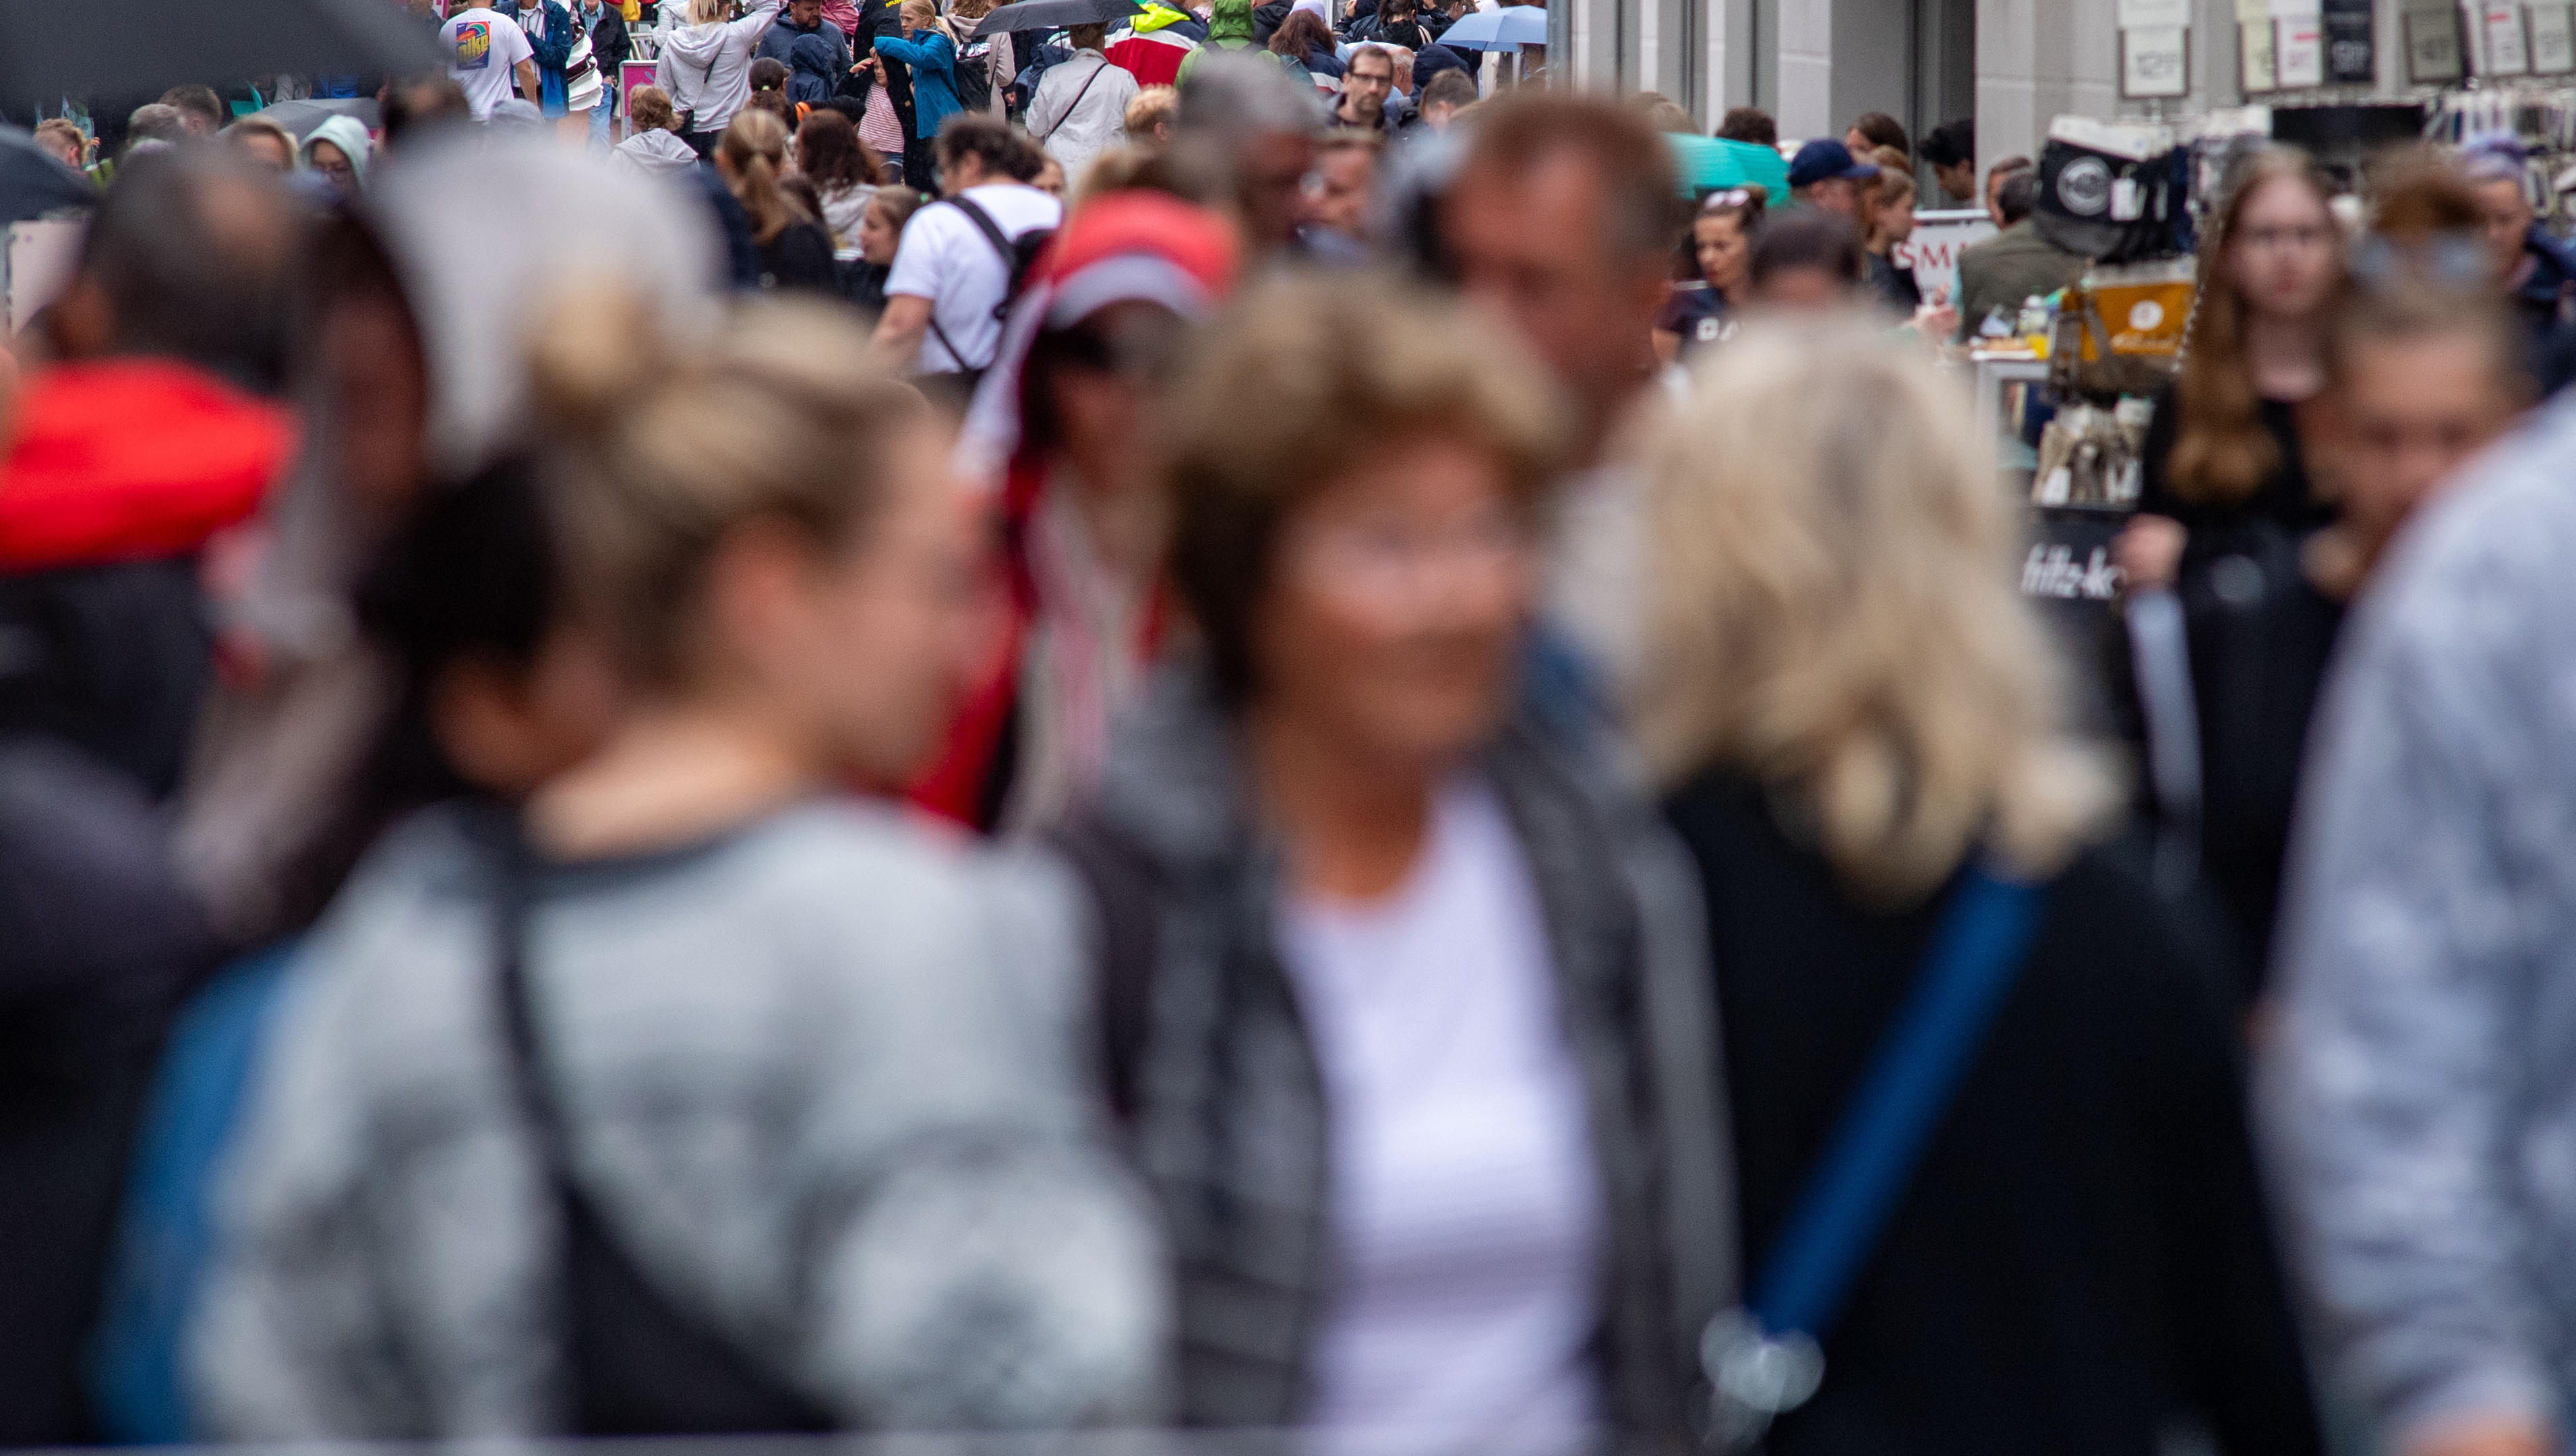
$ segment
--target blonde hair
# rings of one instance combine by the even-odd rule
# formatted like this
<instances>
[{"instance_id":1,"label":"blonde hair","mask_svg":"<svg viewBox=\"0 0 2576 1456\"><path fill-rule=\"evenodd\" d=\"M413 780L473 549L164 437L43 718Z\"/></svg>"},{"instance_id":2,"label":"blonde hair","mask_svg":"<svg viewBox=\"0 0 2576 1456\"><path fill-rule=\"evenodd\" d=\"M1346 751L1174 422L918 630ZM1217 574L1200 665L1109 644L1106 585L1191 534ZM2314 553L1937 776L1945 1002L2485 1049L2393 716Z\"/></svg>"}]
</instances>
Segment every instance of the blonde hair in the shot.
<instances>
[{"instance_id":1,"label":"blonde hair","mask_svg":"<svg viewBox=\"0 0 2576 1456\"><path fill-rule=\"evenodd\" d=\"M1765 785L1812 835L1848 890L1873 903L1907 903L1930 893L1980 844L2022 874L2044 874L2063 864L2113 804L2110 776L2060 733L2058 685L2048 639L2010 580L2021 531L1961 392L1937 378L1926 360L1885 340L1882 324L1854 316L1787 328L1751 327L1713 355L1653 448L1648 529L1649 652L1658 669L1638 692L1638 728L1648 760L1668 786L1720 764Z\"/></svg>"},{"instance_id":2,"label":"blonde hair","mask_svg":"<svg viewBox=\"0 0 2576 1456\"><path fill-rule=\"evenodd\" d=\"M689 24L701 26L726 22L729 18L733 0L689 0L687 16Z\"/></svg>"},{"instance_id":3,"label":"blonde hair","mask_svg":"<svg viewBox=\"0 0 2576 1456\"><path fill-rule=\"evenodd\" d=\"M768 111L746 107L733 118L717 146L731 190L750 218L755 243L766 246L791 224L812 220L782 189L780 179L785 169L789 134L785 123Z\"/></svg>"},{"instance_id":4,"label":"blonde hair","mask_svg":"<svg viewBox=\"0 0 2576 1456\"><path fill-rule=\"evenodd\" d=\"M867 334L836 309L813 302L763 301L742 305L711 345L676 350L655 331L651 309L629 289L593 286L569 288L532 339L531 385L547 443L545 461L572 593L633 681L675 687L687 675L689 637L705 570L728 534L753 520L777 521L820 545L845 541L871 519L887 487L882 473L895 437L927 413L920 393L871 364Z\"/></svg>"}]
</instances>

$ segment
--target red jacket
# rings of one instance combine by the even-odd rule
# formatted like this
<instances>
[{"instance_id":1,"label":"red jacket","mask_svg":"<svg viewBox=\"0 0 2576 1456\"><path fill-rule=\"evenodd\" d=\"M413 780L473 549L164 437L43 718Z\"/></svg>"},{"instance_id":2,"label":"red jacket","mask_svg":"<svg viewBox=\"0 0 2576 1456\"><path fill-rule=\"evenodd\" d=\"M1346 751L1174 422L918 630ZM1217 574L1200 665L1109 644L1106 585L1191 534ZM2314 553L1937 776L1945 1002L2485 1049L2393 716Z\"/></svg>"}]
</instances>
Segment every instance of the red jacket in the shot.
<instances>
[{"instance_id":1,"label":"red jacket","mask_svg":"<svg viewBox=\"0 0 2576 1456\"><path fill-rule=\"evenodd\" d=\"M116 359L57 367L32 377L16 405L14 435L0 461L0 571L17 572L152 559L193 553L213 534L250 516L291 456L297 436L291 416L191 369L160 359Z\"/></svg>"}]
</instances>

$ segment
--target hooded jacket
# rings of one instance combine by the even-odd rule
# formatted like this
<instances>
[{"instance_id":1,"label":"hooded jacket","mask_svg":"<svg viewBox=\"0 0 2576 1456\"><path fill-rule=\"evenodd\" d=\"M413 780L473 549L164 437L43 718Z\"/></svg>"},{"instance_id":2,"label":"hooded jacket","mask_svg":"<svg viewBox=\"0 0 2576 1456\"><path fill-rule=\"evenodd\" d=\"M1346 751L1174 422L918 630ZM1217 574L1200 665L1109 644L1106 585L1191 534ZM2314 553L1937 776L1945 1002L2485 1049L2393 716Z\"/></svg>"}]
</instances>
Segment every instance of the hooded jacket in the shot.
<instances>
[{"instance_id":1,"label":"hooded jacket","mask_svg":"<svg viewBox=\"0 0 2576 1456\"><path fill-rule=\"evenodd\" d=\"M754 53L755 57L776 59L793 71L796 67L796 47L803 38L816 37L828 43L826 59L832 89L837 89L840 79L849 72L852 57L848 35L829 17L819 18L813 30L801 30L784 13L761 39Z\"/></svg>"},{"instance_id":2,"label":"hooded jacket","mask_svg":"<svg viewBox=\"0 0 2576 1456\"><path fill-rule=\"evenodd\" d=\"M1201 57L1213 51L1233 50L1252 51L1259 49L1260 42L1256 40L1252 0L1215 0L1208 23L1208 38L1183 61L1176 75L1184 82L1195 70Z\"/></svg>"},{"instance_id":3,"label":"hooded jacket","mask_svg":"<svg viewBox=\"0 0 2576 1456\"><path fill-rule=\"evenodd\" d=\"M693 134L720 134L747 101L750 93L748 74L756 46L778 17L782 0L754 0L744 15L724 24L692 25L674 21L681 7L666 5L657 69L657 83L671 95L676 110L690 115Z\"/></svg>"},{"instance_id":4,"label":"hooded jacket","mask_svg":"<svg viewBox=\"0 0 2576 1456\"><path fill-rule=\"evenodd\" d=\"M352 116L336 114L324 119L302 142L300 150L309 166L311 147L317 142L328 142L339 148L348 158L359 186L364 187L373 157L373 140L363 122Z\"/></svg>"},{"instance_id":5,"label":"hooded jacket","mask_svg":"<svg viewBox=\"0 0 2576 1456\"><path fill-rule=\"evenodd\" d=\"M290 416L182 365L153 359L116 359L57 367L34 377L18 402L14 440L0 462L0 570L25 571L192 554L215 532L250 516L293 452L296 435ZM136 420L152 421L148 431L132 428Z\"/></svg>"},{"instance_id":6,"label":"hooded jacket","mask_svg":"<svg viewBox=\"0 0 2576 1456\"><path fill-rule=\"evenodd\" d=\"M1332 1116L1311 1032L1276 946L1281 856L1251 804L1236 731L1200 668L1170 667L1122 730L1094 805L1056 837L1094 892L1111 1099L1125 1113L1135 1160L1159 1199L1175 1252L1180 1346L1178 1413L1184 1424L1273 1429L1300 1421L1320 1318L1334 1294L1327 1130ZM1679 849L1587 735L1543 724L1533 713L1508 725L1475 759L1516 830L1537 896L1567 1042L1584 1088L1603 1197L1595 1368L1605 1422L1640 1448L1685 1432L1697 1345L1704 1325L1731 1297L1733 1228L1707 961L1695 887Z\"/></svg>"},{"instance_id":7,"label":"hooded jacket","mask_svg":"<svg viewBox=\"0 0 2576 1456\"><path fill-rule=\"evenodd\" d=\"M1067 724L1043 722L1051 709L1043 694L1028 694L1024 681L1036 634L1046 631L1054 609L1036 521L1048 495L1051 450L1022 429L1028 358L1042 328L1064 328L1113 303L1154 302L1186 317L1201 317L1230 288L1239 262L1231 236L1211 214L1178 200L1140 191L1104 196L1075 215L1040 254L968 412L956 454L955 474L990 489L1000 520L1013 619L1002 650L966 701L937 763L912 790L916 804L962 824L992 829L1018 816L1027 787L1018 779L1032 737L1041 753L1062 756ZM1159 628L1158 613L1149 603L1130 648L1141 661ZM1077 740L1097 742L1108 725L1102 721L1070 725ZM1073 750L1072 778L1096 771L1085 750ZM1103 717L1124 704L1103 701Z\"/></svg>"},{"instance_id":8,"label":"hooded jacket","mask_svg":"<svg viewBox=\"0 0 2576 1456\"><path fill-rule=\"evenodd\" d=\"M640 131L618 144L612 155L613 165L642 176L668 176L699 165L701 160L693 149L674 132L658 127Z\"/></svg>"},{"instance_id":9,"label":"hooded jacket","mask_svg":"<svg viewBox=\"0 0 2576 1456\"><path fill-rule=\"evenodd\" d=\"M1040 140L1047 154L1060 163L1068 180L1079 184L1099 154L1124 141L1126 107L1140 90L1137 78L1099 51L1080 51L1069 61L1050 68L1028 104L1027 129Z\"/></svg>"}]
</instances>

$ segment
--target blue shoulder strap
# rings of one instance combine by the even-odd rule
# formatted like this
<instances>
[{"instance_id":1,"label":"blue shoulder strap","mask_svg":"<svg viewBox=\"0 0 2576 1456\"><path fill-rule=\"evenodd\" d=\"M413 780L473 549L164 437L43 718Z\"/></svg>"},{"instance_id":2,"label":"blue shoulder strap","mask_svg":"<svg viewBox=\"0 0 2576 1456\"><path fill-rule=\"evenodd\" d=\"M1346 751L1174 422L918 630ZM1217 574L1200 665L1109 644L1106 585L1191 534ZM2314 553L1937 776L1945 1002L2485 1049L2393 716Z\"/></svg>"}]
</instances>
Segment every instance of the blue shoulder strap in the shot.
<instances>
[{"instance_id":1,"label":"blue shoulder strap","mask_svg":"<svg viewBox=\"0 0 2576 1456\"><path fill-rule=\"evenodd\" d=\"M1883 1230L2017 973L2036 930L2044 894L2037 886L1998 878L1972 864L1941 920L1913 988L1884 1037L1761 1274L1749 1307L1763 1331L1776 1336L1798 1332L1821 1342Z\"/></svg>"}]
</instances>

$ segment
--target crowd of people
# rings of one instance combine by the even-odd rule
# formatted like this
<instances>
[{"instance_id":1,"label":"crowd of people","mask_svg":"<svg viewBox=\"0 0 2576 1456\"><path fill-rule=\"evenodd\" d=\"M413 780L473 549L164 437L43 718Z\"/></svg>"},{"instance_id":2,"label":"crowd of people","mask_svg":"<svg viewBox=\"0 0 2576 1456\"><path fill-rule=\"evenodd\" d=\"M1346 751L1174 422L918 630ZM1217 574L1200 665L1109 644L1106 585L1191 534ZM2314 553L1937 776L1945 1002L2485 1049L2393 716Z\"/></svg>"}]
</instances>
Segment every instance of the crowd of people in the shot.
<instances>
[{"instance_id":1,"label":"crowd of people","mask_svg":"<svg viewBox=\"0 0 2576 1456\"><path fill-rule=\"evenodd\" d=\"M187 87L131 114L69 283L0 357L0 1101L0 1443L1180 1427L1313 1432L1407 1451L1760 1448L1786 1456L1899 1451L2305 1453L2350 1430L2410 1456L2512 1456L2561 1449L2576 1376L2576 1000L2566 532L2563 253L2489 144L2388 160L2358 196L2294 151L2249 154L2202 219L2198 319L2144 444L2144 499L2119 548L2132 603L2178 603L2199 775L2191 875L2157 874L2155 748L2078 737L2068 660L2013 585L2026 531L1948 354L2070 260L2030 226L2032 169L1878 115L1787 150L1787 188L1682 189L1666 103L1503 86L1437 40L1467 7L1150 6L1124 27L978 37L972 1L701 0L652 22L662 75L604 127L592 82L644 15L550 0L446 17L458 73L389 82L382 120L291 132ZM1996 214L1948 298L1903 269L1920 161L1928 186ZM1718 135L1776 147L1770 118L1739 109Z\"/></svg>"}]
</instances>

